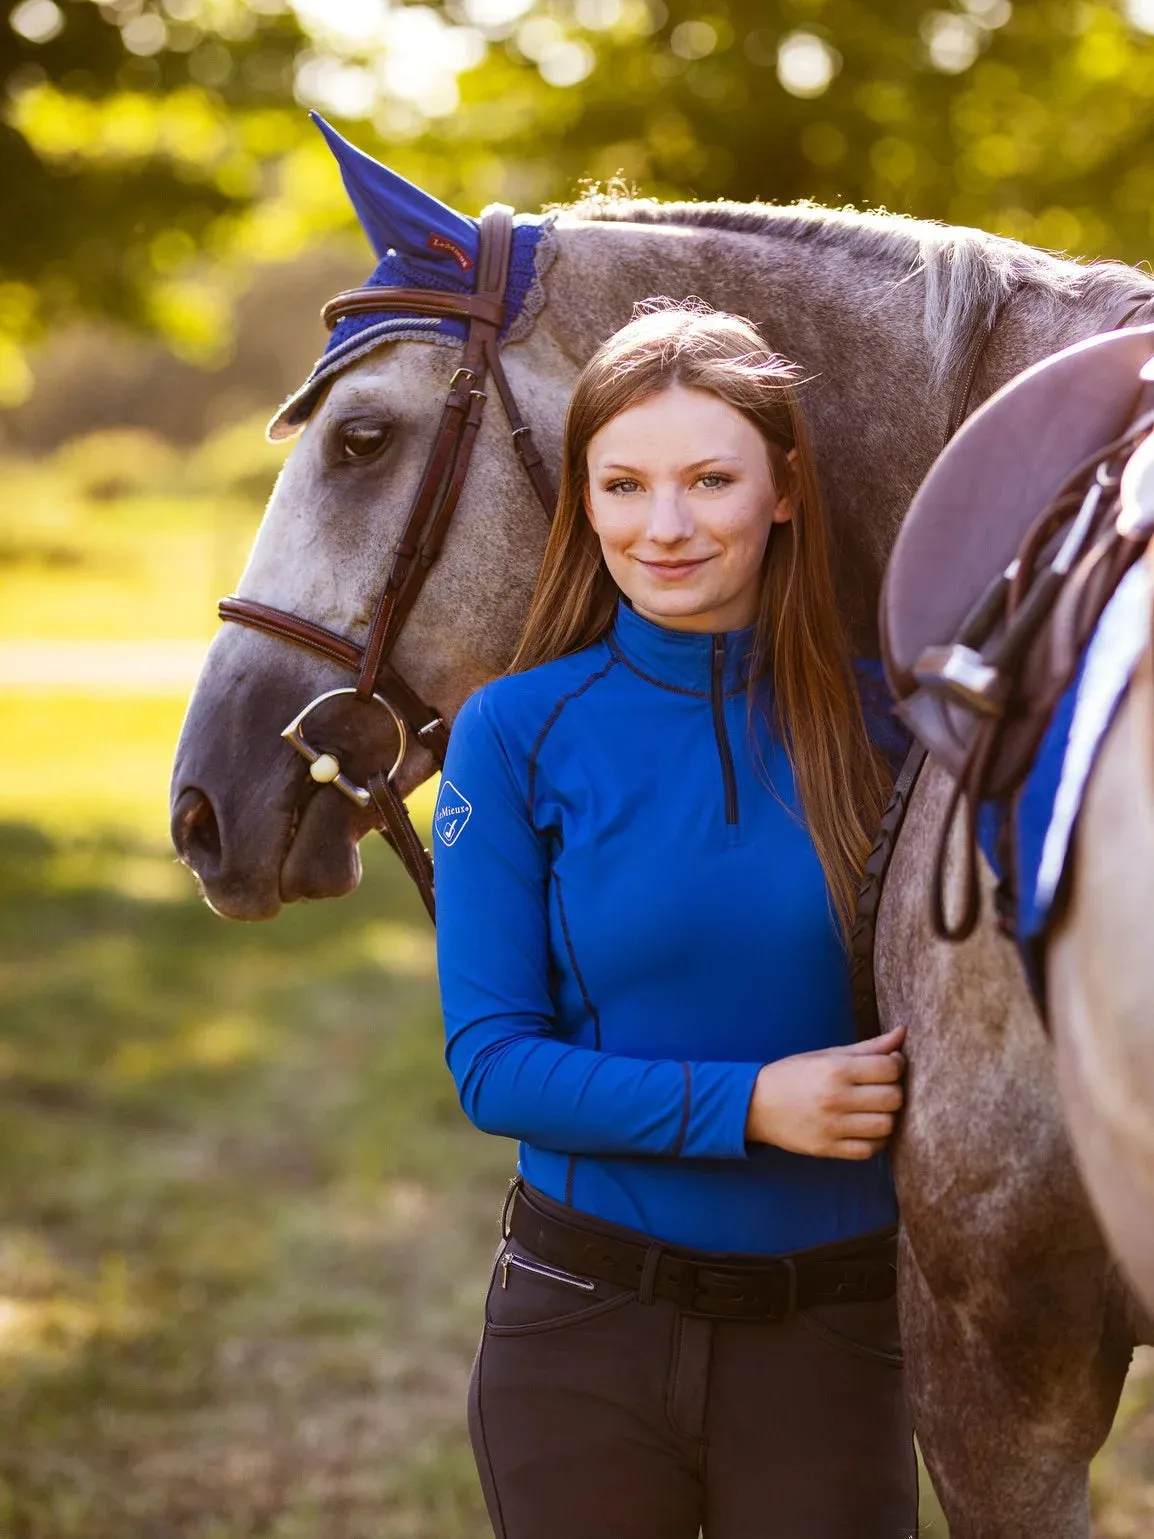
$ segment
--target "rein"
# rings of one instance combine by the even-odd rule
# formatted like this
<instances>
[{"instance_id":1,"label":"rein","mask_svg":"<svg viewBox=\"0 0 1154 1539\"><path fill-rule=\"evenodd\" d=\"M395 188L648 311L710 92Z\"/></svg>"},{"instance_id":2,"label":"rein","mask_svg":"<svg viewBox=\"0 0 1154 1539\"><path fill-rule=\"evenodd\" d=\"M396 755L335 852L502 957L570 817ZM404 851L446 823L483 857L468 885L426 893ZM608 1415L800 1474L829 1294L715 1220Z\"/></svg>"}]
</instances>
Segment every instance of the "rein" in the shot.
<instances>
[{"instance_id":1,"label":"rein","mask_svg":"<svg viewBox=\"0 0 1154 1539\"><path fill-rule=\"evenodd\" d=\"M432 861L393 782L412 738L418 739L442 769L450 733L443 715L408 685L388 660L400 632L440 551L463 489L487 397L484 387L490 376L499 394L519 457L547 518L553 519L555 496L544 462L519 409L499 356L498 337L505 318L505 297L513 235L512 209L491 204L480 215L477 292L465 294L415 288L363 287L338 294L324 306L322 316L330 331L344 316L384 312L464 320L467 326L463 363L452 376L438 427L363 646L298 616L236 595L220 600L220 620L240 624L314 651L357 674L356 686L327 691L307 704L281 734L308 761L310 778L319 785L331 784L361 809L372 807L378 818L377 829L398 854L435 922ZM390 771L374 771L363 786L348 778L335 754L318 750L303 733L307 718L322 702L342 696L379 706L391 717L400 742Z\"/></svg>"}]
</instances>

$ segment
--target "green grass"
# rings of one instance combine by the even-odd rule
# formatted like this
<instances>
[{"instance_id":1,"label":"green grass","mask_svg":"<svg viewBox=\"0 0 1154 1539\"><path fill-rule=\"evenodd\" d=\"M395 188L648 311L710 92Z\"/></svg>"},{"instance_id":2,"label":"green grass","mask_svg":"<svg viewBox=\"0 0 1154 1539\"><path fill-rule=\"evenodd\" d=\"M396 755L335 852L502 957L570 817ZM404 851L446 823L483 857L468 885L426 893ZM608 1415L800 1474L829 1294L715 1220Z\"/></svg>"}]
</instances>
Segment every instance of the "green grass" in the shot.
<instances>
[{"instance_id":1,"label":"green grass","mask_svg":"<svg viewBox=\"0 0 1154 1539\"><path fill-rule=\"evenodd\" d=\"M158 1535L472 1539L486 1532L464 1432L464 1390L512 1147L468 1128L443 1065L429 926L383 849L367 851L365 885L353 899L291 911L271 926L229 926L210 914L163 851L112 839L54 839L27 825L0 828L0 967L6 1000L0 1074L5 1133L0 1276L0 1533L13 1539L158 1539Z\"/></svg>"}]
</instances>

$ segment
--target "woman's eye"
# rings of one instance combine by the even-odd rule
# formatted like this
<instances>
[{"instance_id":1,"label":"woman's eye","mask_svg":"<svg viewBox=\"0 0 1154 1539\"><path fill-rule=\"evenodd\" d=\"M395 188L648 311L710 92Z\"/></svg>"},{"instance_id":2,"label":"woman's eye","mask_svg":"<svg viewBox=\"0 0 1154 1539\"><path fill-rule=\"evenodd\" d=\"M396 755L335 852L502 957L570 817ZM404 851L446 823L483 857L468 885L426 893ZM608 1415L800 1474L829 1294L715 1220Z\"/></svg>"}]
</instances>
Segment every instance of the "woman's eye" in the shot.
<instances>
[{"instance_id":1,"label":"woman's eye","mask_svg":"<svg viewBox=\"0 0 1154 1539\"><path fill-rule=\"evenodd\" d=\"M699 478L699 483L708 490L716 489L731 484L731 477L719 472L709 472Z\"/></svg>"},{"instance_id":2,"label":"woman's eye","mask_svg":"<svg viewBox=\"0 0 1154 1539\"><path fill-rule=\"evenodd\" d=\"M341 459L351 462L362 462L372 459L384 448L389 436L389 429L382 423L360 422L347 424L341 428L339 440Z\"/></svg>"},{"instance_id":3,"label":"woman's eye","mask_svg":"<svg viewBox=\"0 0 1154 1539\"><path fill-rule=\"evenodd\" d=\"M623 495L627 495L637 490L639 485L634 479L624 478L612 482L607 485L606 490L611 493Z\"/></svg>"}]
</instances>

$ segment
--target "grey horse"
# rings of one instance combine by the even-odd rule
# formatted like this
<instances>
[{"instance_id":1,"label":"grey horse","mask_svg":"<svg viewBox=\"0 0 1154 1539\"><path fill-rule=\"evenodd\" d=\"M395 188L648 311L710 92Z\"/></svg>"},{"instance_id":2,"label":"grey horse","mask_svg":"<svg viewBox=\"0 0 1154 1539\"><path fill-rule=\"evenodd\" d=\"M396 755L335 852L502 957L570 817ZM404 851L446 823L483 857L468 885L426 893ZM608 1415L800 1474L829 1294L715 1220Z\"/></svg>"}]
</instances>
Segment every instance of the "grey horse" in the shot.
<instances>
[{"instance_id":1,"label":"grey horse","mask_svg":"<svg viewBox=\"0 0 1154 1539\"><path fill-rule=\"evenodd\" d=\"M908 1023L909 1103L894 1155L904 1222L899 1293L910 1389L921 1445L956 1539L1084 1539L1089 1531L1088 1465L1109 1430L1134 1343L1150 1335L1104 1247L1065 1133L1052 1059L1012 947L987 924L964 947L948 948L930 935L926 900L929 865L949 788L931 769L915 795L880 914L877 979L883 1020ZM976 330L1001 313L974 384L977 400L1044 355L1107 326L1127 296L1154 292L1146 276L1114 263L1082 267L976 231L818 208L590 200L561 213L550 236L556 248L533 329L503 350L509 378L548 461L556 468L564 408L579 366L645 295L693 295L753 318L774 346L806 370L803 404L835 531L838 590L859 651L877 653L876 610L883 566L910 498L942 443L956 378ZM173 776L173 839L217 911L238 919L272 918L285 900L337 896L355 887L367 817L329 788L302 801L304 767L277 735L309 699L350 681L340 668L265 635L226 625L212 645L186 716ZM279 478L238 592L360 640L365 636L388 552L411 499L454 357L443 348L404 340L361 355L332 379ZM547 529L495 410L486 414L464 495L443 553L403 630L393 660L407 680L450 718L467 695L506 664L531 592ZM379 424L389 446L370 467L348 462L341 449L351 425ZM352 748L360 769L390 761L394 743L365 733ZM399 771L403 791L419 785L434 766L417 746Z\"/></svg>"}]
</instances>

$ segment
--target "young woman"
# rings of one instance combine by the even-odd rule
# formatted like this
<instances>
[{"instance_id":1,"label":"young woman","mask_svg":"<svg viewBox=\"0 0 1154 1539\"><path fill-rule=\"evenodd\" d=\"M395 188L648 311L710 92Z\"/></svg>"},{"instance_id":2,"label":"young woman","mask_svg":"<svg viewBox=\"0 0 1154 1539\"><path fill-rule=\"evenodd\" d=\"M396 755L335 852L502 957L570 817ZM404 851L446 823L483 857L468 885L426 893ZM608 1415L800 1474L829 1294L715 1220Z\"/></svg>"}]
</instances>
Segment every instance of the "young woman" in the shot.
<instances>
[{"instance_id":1,"label":"young woman","mask_svg":"<svg viewBox=\"0 0 1154 1539\"><path fill-rule=\"evenodd\" d=\"M435 819L439 969L450 1065L466 1112L481 1129L522 1141L472 1380L469 1425L491 1519L499 1539L708 1539L915 1539L916 1471L902 1381L894 1293L895 1203L885 1146L902 1100L901 1031L856 1043L845 945L855 889L891 775L870 733L836 609L815 474L791 388L795 374L741 318L657 303L608 341L582 371L568 412L559 505L524 633L508 674L473 694L455 723Z\"/></svg>"}]
</instances>

